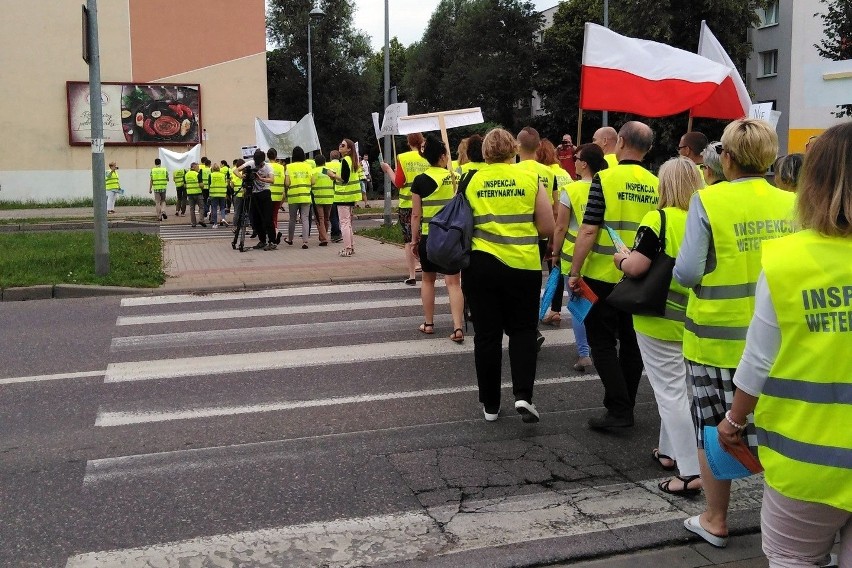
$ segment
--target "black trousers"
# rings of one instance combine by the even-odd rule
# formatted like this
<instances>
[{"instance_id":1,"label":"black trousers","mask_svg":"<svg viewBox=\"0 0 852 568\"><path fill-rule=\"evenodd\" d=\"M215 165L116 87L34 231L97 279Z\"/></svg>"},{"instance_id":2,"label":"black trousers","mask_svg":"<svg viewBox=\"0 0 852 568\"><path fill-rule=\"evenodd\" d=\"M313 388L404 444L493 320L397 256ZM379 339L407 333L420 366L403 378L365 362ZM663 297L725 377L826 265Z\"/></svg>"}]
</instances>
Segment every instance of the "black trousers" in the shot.
<instances>
[{"instance_id":1,"label":"black trousers","mask_svg":"<svg viewBox=\"0 0 852 568\"><path fill-rule=\"evenodd\" d=\"M594 305L584 321L592 358L605 390L604 405L610 415L617 417L632 417L643 364L636 338L631 314L617 310L605 301L615 285L585 277L586 282L599 298L598 302Z\"/></svg>"},{"instance_id":2,"label":"black trousers","mask_svg":"<svg viewBox=\"0 0 852 568\"><path fill-rule=\"evenodd\" d=\"M186 210L187 202L187 195L185 186L181 186L176 188L177 201L176 202L176 214L178 213L185 214Z\"/></svg>"},{"instance_id":3,"label":"black trousers","mask_svg":"<svg viewBox=\"0 0 852 568\"><path fill-rule=\"evenodd\" d=\"M333 238L341 237L342 234L339 221L339 217L336 204L332 204L331 208L330 217L330 236Z\"/></svg>"},{"instance_id":4,"label":"black trousers","mask_svg":"<svg viewBox=\"0 0 852 568\"><path fill-rule=\"evenodd\" d=\"M250 211L252 227L253 231L256 232L261 243L274 243L276 237L274 228L271 221L273 211L271 197L271 192L267 190L258 192L252 194Z\"/></svg>"},{"instance_id":5,"label":"black trousers","mask_svg":"<svg viewBox=\"0 0 852 568\"><path fill-rule=\"evenodd\" d=\"M502 361L502 339L504 332L509 338L509 354L514 400L532 401L537 359L536 337L538 318L539 294L542 281L541 270L522 270L509 267L494 256L480 251L473 251L470 266L462 272L462 286L468 302L475 331L474 342L475 363L479 393L479 401L491 410L499 407Z\"/></svg>"}]
</instances>

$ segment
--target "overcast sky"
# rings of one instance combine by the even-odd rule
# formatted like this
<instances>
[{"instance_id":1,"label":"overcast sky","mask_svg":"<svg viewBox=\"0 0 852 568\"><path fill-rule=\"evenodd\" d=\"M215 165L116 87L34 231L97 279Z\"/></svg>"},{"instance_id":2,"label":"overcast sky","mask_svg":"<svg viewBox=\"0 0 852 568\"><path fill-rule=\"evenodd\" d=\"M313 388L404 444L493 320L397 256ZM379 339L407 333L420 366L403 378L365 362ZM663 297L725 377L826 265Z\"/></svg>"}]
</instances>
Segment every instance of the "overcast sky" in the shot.
<instances>
[{"instance_id":1,"label":"overcast sky","mask_svg":"<svg viewBox=\"0 0 852 568\"><path fill-rule=\"evenodd\" d=\"M390 38L396 36L403 45L408 45L421 39L430 18L440 0L389 0L389 20ZM356 12L354 20L355 27L365 32L371 36L372 47L376 50L380 49L384 43L384 0L356 0ZM532 0L538 10L543 10L556 6L559 0Z\"/></svg>"}]
</instances>

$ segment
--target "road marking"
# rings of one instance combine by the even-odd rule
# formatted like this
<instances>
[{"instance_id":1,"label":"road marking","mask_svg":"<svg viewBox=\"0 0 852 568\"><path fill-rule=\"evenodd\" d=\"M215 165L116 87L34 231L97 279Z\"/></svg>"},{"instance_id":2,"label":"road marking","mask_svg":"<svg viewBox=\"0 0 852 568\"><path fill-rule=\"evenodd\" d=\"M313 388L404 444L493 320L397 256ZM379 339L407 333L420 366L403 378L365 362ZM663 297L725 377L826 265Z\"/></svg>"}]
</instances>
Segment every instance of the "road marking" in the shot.
<instances>
[{"instance_id":1,"label":"road marking","mask_svg":"<svg viewBox=\"0 0 852 568\"><path fill-rule=\"evenodd\" d=\"M89 371L52 374L30 376L14 377L0 379L0 385L23 383L30 383L48 381L95 377L105 376L106 370L99 370L97 371Z\"/></svg>"},{"instance_id":2,"label":"road marking","mask_svg":"<svg viewBox=\"0 0 852 568\"><path fill-rule=\"evenodd\" d=\"M167 411L99 411L95 423L95 427L110 427L163 422L271 412L364 403L422 397L440 396L477 391L477 385L384 393L334 397L329 398L248 405L203 407L185 410ZM536 386L550 385L598 380L598 375L580 375L537 380ZM510 387L512 383L503 383L502 388Z\"/></svg>"},{"instance_id":3,"label":"road marking","mask_svg":"<svg viewBox=\"0 0 852 568\"><path fill-rule=\"evenodd\" d=\"M464 506L447 505L366 517L338 519L256 530L213 535L129 549L79 554L69 558L65 568L95 568L119 566L146 568L177 565L221 565L355 568L417 559L422 561L448 554L546 539L592 534L617 529L681 519L701 511L702 504L684 500L668 500L655 488L656 480L639 481L558 491L543 491L529 495L465 501ZM762 476L754 476L733 483L732 510L759 509L759 496L762 491Z\"/></svg>"},{"instance_id":4,"label":"road marking","mask_svg":"<svg viewBox=\"0 0 852 568\"><path fill-rule=\"evenodd\" d=\"M282 340L312 336L338 336L362 334L367 330L371 333L394 331L414 330L423 320L422 316L404 317L300 324L246 328L228 329L118 337L112 339L110 350L116 352L137 351L151 349L257 342L259 337L265 340ZM435 315L434 322L438 326L451 325L452 319L449 314Z\"/></svg>"},{"instance_id":5,"label":"road marking","mask_svg":"<svg viewBox=\"0 0 852 568\"><path fill-rule=\"evenodd\" d=\"M180 303L195 303L221 301L231 301L317 295L324 295L332 298L344 293L375 292L394 290L412 289L412 287L399 283L362 283L331 285L321 285L239 292L200 294L188 294L122 298L121 307L164 305ZM436 282L436 287L444 287L443 279Z\"/></svg>"},{"instance_id":6,"label":"road marking","mask_svg":"<svg viewBox=\"0 0 852 568\"><path fill-rule=\"evenodd\" d=\"M326 346L314 348L252 353L250 357L243 354L209 356L110 363L107 368L104 383L111 383L226 374L368 362L392 359L406 359L428 356L473 353L473 341L468 341L460 345L452 342L445 336L434 339L421 339L371 344ZM547 346L566 346L575 343L572 330L543 330ZM503 337L504 349L508 344L508 338Z\"/></svg>"},{"instance_id":7,"label":"road marking","mask_svg":"<svg viewBox=\"0 0 852 568\"><path fill-rule=\"evenodd\" d=\"M347 312L358 310L378 309L421 305L420 297L362 302L330 303L326 302L322 303L287 306L270 306L258 308L236 308L223 310L184 312L145 316L121 316L117 318L116 326L159 324L190 321L204 321L218 319L257 318L269 318L270 316L328 312ZM444 305L449 304L449 298L445 296L435 297L435 305Z\"/></svg>"}]
</instances>

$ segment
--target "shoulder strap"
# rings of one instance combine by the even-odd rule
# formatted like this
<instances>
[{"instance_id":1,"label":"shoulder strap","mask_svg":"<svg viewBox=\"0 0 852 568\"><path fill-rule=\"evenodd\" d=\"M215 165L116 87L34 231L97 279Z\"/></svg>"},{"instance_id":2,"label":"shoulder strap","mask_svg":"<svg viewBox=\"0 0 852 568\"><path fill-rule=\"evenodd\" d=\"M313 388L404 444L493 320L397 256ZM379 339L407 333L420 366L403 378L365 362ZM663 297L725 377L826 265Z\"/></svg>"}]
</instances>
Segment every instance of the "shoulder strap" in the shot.
<instances>
[{"instance_id":1,"label":"shoulder strap","mask_svg":"<svg viewBox=\"0 0 852 568\"><path fill-rule=\"evenodd\" d=\"M661 222L660 237L660 251L665 251L666 226L666 215L664 209L660 209Z\"/></svg>"},{"instance_id":2,"label":"shoulder strap","mask_svg":"<svg viewBox=\"0 0 852 568\"><path fill-rule=\"evenodd\" d=\"M466 190L469 184L472 177L479 170L470 170L464 174L461 179L459 183L458 189L458 193L464 194L465 199L467 199L466 194Z\"/></svg>"}]
</instances>

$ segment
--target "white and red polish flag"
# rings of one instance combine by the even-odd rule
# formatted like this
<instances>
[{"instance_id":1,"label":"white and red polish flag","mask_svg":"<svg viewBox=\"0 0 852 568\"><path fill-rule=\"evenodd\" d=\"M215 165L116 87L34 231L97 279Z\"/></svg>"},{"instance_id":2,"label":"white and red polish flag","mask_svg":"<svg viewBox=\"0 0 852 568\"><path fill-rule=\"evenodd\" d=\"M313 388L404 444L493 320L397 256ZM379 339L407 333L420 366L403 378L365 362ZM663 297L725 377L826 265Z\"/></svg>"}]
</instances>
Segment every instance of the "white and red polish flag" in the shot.
<instances>
[{"instance_id":1,"label":"white and red polish flag","mask_svg":"<svg viewBox=\"0 0 852 568\"><path fill-rule=\"evenodd\" d=\"M702 103L711 96L730 73L730 68L693 53L656 42L622 36L600 25L586 23L581 76L580 108L586 110L602 110L631 113L649 117L668 116L684 112Z\"/></svg>"},{"instance_id":2,"label":"white and red polish flag","mask_svg":"<svg viewBox=\"0 0 852 568\"><path fill-rule=\"evenodd\" d=\"M707 100L691 109L690 116L733 120L748 116L751 105L751 98L742 79L733 62L718 40L708 27L706 21L702 20L699 43L698 54L711 60L731 68L730 74Z\"/></svg>"}]
</instances>

